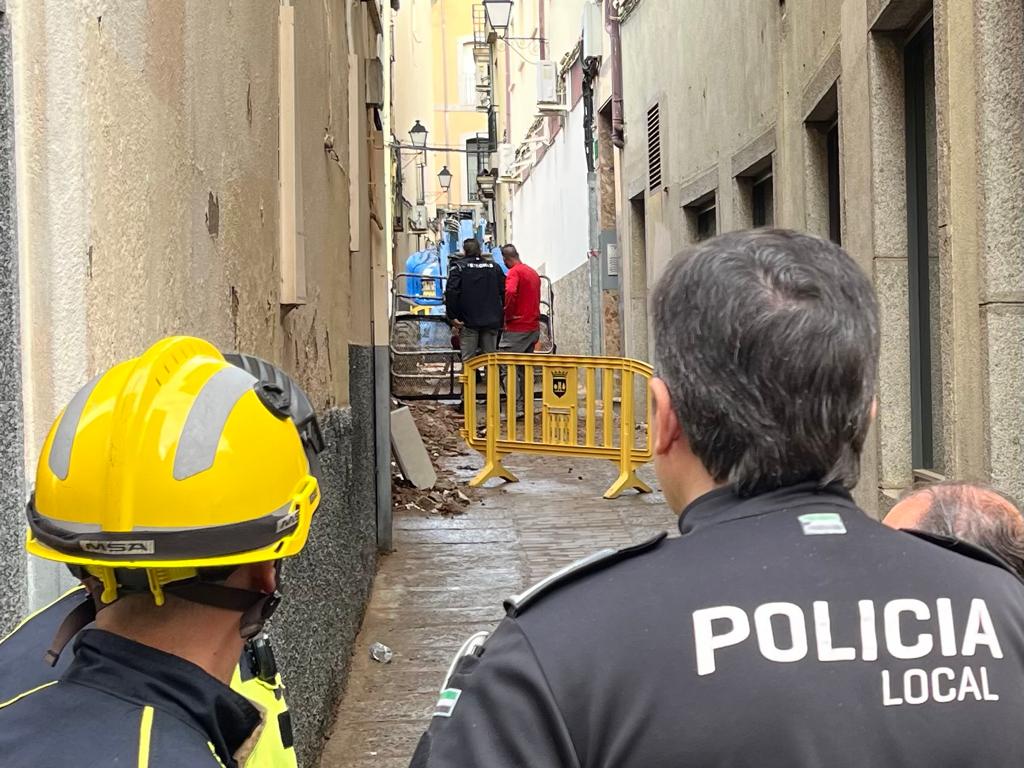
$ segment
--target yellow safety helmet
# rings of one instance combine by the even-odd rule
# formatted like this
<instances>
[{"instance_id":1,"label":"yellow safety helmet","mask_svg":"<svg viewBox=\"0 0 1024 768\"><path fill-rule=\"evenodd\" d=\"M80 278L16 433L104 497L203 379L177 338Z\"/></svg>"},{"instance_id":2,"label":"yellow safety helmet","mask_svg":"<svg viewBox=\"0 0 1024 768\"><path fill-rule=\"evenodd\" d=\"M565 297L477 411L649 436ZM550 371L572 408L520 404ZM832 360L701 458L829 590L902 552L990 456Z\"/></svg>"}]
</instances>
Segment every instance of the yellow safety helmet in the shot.
<instances>
[{"instance_id":1,"label":"yellow safety helmet","mask_svg":"<svg viewBox=\"0 0 1024 768\"><path fill-rule=\"evenodd\" d=\"M103 590L91 590L101 607L117 599L120 592L150 590L160 605L166 584L201 580L202 569L232 570L243 564L278 560L298 553L304 547L321 494L298 428L292 418L289 388L281 387L282 374L268 380L252 375L260 366L230 362L211 344L196 338L174 337L158 342L138 358L117 365L82 388L55 422L44 444L38 466L35 490L28 506L28 552L67 564L86 581L90 575ZM243 610L247 604L204 589L180 590L181 597Z\"/></svg>"}]
</instances>

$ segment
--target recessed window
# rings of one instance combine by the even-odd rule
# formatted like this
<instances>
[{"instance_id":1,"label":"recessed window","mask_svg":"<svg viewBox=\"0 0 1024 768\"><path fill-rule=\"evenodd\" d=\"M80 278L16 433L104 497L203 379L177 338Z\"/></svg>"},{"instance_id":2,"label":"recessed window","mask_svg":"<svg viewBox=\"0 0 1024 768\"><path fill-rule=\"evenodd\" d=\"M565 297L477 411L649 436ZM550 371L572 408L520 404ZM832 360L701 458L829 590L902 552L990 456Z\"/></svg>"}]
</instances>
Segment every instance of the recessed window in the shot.
<instances>
[{"instance_id":1,"label":"recessed window","mask_svg":"<svg viewBox=\"0 0 1024 768\"><path fill-rule=\"evenodd\" d=\"M910 322L912 457L915 470L930 470L941 474L947 471L943 439L944 420L942 394L941 297L938 249L937 146L935 87L935 62L933 24L929 20L904 48L906 116L906 158L908 237L908 283Z\"/></svg>"},{"instance_id":2,"label":"recessed window","mask_svg":"<svg viewBox=\"0 0 1024 768\"><path fill-rule=\"evenodd\" d=\"M700 242L714 237L717 233L717 199L716 192L711 192L683 208L692 242Z\"/></svg>"},{"instance_id":3,"label":"recessed window","mask_svg":"<svg viewBox=\"0 0 1024 768\"><path fill-rule=\"evenodd\" d=\"M774 227L774 196L772 171L768 172L753 182L751 195L752 201L752 223L754 227Z\"/></svg>"},{"instance_id":4,"label":"recessed window","mask_svg":"<svg viewBox=\"0 0 1024 768\"><path fill-rule=\"evenodd\" d=\"M807 119L808 182L807 189L807 225L809 230L829 238L837 244L842 244L842 221L843 209L840 152L840 131L838 105L838 81L826 93Z\"/></svg>"},{"instance_id":5,"label":"recessed window","mask_svg":"<svg viewBox=\"0 0 1024 768\"><path fill-rule=\"evenodd\" d=\"M699 210L697 214L697 240L702 241L714 237L717 233L717 211L715 203L712 202Z\"/></svg>"},{"instance_id":6,"label":"recessed window","mask_svg":"<svg viewBox=\"0 0 1024 768\"><path fill-rule=\"evenodd\" d=\"M466 140L467 175L466 179L467 199L471 202L480 200L477 186L477 178L481 169L486 167L488 148L488 138L481 136Z\"/></svg>"},{"instance_id":7,"label":"recessed window","mask_svg":"<svg viewBox=\"0 0 1024 768\"><path fill-rule=\"evenodd\" d=\"M828 130L826 137L827 187L828 209L828 223L829 239L838 244L842 245L841 219L842 213L840 166L839 126L837 117Z\"/></svg>"}]
</instances>

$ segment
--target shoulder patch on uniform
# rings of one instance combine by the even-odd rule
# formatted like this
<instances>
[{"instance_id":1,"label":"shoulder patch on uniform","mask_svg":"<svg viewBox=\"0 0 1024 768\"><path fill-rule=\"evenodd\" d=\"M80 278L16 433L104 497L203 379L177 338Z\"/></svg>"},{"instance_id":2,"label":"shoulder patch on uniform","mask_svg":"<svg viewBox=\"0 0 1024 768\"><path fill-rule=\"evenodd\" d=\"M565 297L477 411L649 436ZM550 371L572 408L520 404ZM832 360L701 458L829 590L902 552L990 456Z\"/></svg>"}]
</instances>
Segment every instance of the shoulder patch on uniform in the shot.
<instances>
[{"instance_id":1,"label":"shoulder patch on uniform","mask_svg":"<svg viewBox=\"0 0 1024 768\"><path fill-rule=\"evenodd\" d=\"M508 617L514 618L521 614L528 606L558 586L564 585L578 578L650 550L659 545L667 537L667 532L662 532L648 540L639 544L621 549L604 549L577 561L553 573L524 591L511 596L503 602Z\"/></svg>"},{"instance_id":2,"label":"shoulder patch on uniform","mask_svg":"<svg viewBox=\"0 0 1024 768\"><path fill-rule=\"evenodd\" d=\"M957 538L914 529L900 529L905 533L961 555L998 567L1009 572L1019 579L1021 579L1008 563L997 555L986 549Z\"/></svg>"}]
</instances>

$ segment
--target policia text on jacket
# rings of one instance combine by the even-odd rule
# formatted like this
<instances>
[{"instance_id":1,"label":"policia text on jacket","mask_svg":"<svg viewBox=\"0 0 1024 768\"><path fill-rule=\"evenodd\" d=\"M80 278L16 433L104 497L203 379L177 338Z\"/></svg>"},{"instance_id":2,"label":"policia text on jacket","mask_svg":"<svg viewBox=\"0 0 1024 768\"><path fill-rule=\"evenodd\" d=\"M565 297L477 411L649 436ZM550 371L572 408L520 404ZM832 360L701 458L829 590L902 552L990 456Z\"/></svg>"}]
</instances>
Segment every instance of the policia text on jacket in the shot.
<instances>
[{"instance_id":1,"label":"policia text on jacket","mask_svg":"<svg viewBox=\"0 0 1024 768\"><path fill-rule=\"evenodd\" d=\"M950 657L950 665L921 669L881 668L879 693L885 706L969 700L999 701L999 696L992 689L985 660L1004 658L986 601L976 598L956 612L950 598L939 598L932 604L913 598L897 598L878 606L873 600L860 600L854 605L833 606L828 601L814 601L808 613L792 602L771 602L760 605L750 614L738 606L722 605L693 611L693 622L697 675L714 675L718 666L730 662L728 649L751 643L768 662L791 663L815 656L819 662L874 662L887 659L896 662L925 658L937 648L943 657ZM854 631L839 636L832 630L839 619ZM964 659L970 659L979 666L964 666Z\"/></svg>"}]
</instances>

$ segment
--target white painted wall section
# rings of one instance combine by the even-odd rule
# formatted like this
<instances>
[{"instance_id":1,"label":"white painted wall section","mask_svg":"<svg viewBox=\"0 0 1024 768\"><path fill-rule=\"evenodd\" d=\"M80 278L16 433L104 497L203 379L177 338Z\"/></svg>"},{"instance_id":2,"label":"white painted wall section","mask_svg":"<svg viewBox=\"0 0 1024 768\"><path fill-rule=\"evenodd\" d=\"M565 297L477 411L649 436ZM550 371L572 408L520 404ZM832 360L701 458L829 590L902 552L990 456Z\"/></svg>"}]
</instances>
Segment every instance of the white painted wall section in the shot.
<instances>
[{"instance_id":1,"label":"white painted wall section","mask_svg":"<svg viewBox=\"0 0 1024 768\"><path fill-rule=\"evenodd\" d=\"M526 181L513 196L511 210L512 238L525 262L535 267L545 265L544 273L554 282L586 262L589 244L589 221L586 160L584 151L583 106L582 100L569 115L566 125L557 135L552 145Z\"/></svg>"}]
</instances>

